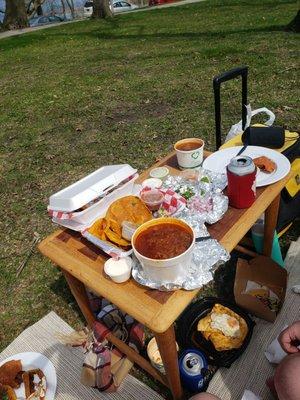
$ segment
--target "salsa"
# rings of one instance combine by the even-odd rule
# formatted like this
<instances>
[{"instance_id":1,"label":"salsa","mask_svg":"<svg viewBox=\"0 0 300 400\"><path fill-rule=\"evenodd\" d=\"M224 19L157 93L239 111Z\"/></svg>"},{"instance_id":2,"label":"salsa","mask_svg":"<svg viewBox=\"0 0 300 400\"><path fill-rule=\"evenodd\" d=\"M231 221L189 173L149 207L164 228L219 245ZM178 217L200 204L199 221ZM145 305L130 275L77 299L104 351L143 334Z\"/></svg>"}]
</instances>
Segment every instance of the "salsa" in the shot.
<instances>
[{"instance_id":1,"label":"salsa","mask_svg":"<svg viewBox=\"0 0 300 400\"><path fill-rule=\"evenodd\" d=\"M149 209L149 210L154 211L158 210L164 200L164 195L157 189L150 189L152 190L145 191L145 192L141 194L141 198L145 203Z\"/></svg>"},{"instance_id":2,"label":"salsa","mask_svg":"<svg viewBox=\"0 0 300 400\"><path fill-rule=\"evenodd\" d=\"M202 141L192 141L192 140L187 142L176 144L176 149L182 151L188 151L195 150L202 147L203 143Z\"/></svg>"},{"instance_id":3,"label":"salsa","mask_svg":"<svg viewBox=\"0 0 300 400\"><path fill-rule=\"evenodd\" d=\"M151 226L144 230L136 237L135 244L136 250L143 256L153 259L167 259L175 257L185 252L189 248L192 243L192 233L182 226L172 223L162 223L157 225Z\"/></svg>"}]
</instances>

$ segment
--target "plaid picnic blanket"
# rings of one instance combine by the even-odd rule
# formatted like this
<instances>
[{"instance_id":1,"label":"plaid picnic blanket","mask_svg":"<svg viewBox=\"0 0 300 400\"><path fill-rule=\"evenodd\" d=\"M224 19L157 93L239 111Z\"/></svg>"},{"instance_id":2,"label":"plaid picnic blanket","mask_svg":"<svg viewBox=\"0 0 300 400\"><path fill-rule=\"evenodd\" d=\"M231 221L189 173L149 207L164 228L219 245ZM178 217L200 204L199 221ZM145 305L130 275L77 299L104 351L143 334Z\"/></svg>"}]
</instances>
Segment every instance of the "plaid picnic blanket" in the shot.
<instances>
[{"instance_id":1,"label":"plaid picnic blanket","mask_svg":"<svg viewBox=\"0 0 300 400\"><path fill-rule=\"evenodd\" d=\"M119 310L115 305L111 304L105 299L97 296L87 289L87 292L91 308L98 321L94 323L92 335L83 343L86 351L81 377L81 381L84 385L94 387L101 391L113 392L117 390L121 383L128 373L133 364L129 359L114 346L110 345L106 339L106 335L111 332L119 339L123 341L137 352L141 350L144 344L144 327L127 314Z\"/></svg>"}]
</instances>

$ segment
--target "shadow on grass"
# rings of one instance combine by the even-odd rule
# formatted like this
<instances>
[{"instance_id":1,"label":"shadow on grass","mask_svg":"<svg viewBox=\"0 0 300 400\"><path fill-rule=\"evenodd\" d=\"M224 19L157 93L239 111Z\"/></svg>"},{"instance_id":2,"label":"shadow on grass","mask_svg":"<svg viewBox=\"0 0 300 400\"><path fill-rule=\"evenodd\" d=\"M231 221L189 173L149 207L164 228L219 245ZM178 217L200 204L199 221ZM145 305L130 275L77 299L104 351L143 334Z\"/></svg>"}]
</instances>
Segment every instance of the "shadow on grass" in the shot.
<instances>
[{"instance_id":1,"label":"shadow on grass","mask_svg":"<svg viewBox=\"0 0 300 400\"><path fill-rule=\"evenodd\" d=\"M79 315L80 319L83 323L86 323L85 319L78 305L69 288L63 275L61 275L58 279L51 283L50 288L58 297L60 297L67 307L71 307L75 313L76 312Z\"/></svg>"},{"instance_id":2,"label":"shadow on grass","mask_svg":"<svg viewBox=\"0 0 300 400\"><path fill-rule=\"evenodd\" d=\"M110 32L95 29L91 31L85 31L70 33L69 34L72 38L77 37L82 38L86 37L89 38L105 40L146 40L167 39L165 40L174 39L184 39L195 40L204 39L204 40L216 38L223 38L229 35L252 34L256 34L272 32L278 32L282 31L284 33L284 25L271 25L269 26L264 26L256 28L247 28L231 30L223 30L211 32L189 32L169 33L159 32L146 34L142 33L144 26L136 27L139 32L131 34L117 34L112 31ZM0 43L0 49L5 50L9 50L29 46L32 44L41 43L46 40L61 38L68 40L68 35L64 32L57 33L52 33L45 35L32 35L24 37L14 37L9 41L4 43ZM111 29L118 28L118 25L114 25L114 23L110 23ZM131 24L130 28L133 28Z\"/></svg>"},{"instance_id":3,"label":"shadow on grass","mask_svg":"<svg viewBox=\"0 0 300 400\"><path fill-rule=\"evenodd\" d=\"M283 31L284 25L272 25L267 27L251 28L239 29L235 30L208 32L197 32L167 33L158 32L154 33L146 34L141 33L133 34L120 35L112 33L108 33L100 32L96 30L88 32L78 32L73 35L75 36L88 36L101 39L113 40L126 39L168 39L187 39L196 40L202 38L204 39L224 37L228 35L243 34L254 34L258 33L267 32ZM139 29L142 30L142 27Z\"/></svg>"},{"instance_id":4,"label":"shadow on grass","mask_svg":"<svg viewBox=\"0 0 300 400\"><path fill-rule=\"evenodd\" d=\"M210 2L205 3L205 7L209 9L215 8L226 7L249 7L251 8L255 6L268 7L271 5L272 7L289 4L295 4L295 0L276 0L278 1L271 0L267 1L269 2L264 1L263 5L261 0L251 0L253 1L245 0L226 1L222 0L222 1L213 2L213 4L210 4Z\"/></svg>"}]
</instances>

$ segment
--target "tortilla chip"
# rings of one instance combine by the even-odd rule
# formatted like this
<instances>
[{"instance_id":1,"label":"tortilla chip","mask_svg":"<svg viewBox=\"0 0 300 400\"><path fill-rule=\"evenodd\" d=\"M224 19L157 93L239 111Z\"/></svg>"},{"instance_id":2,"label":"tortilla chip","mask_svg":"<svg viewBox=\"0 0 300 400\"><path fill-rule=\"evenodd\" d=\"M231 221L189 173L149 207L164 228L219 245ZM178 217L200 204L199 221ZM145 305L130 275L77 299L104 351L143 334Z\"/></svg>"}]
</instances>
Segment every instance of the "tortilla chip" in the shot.
<instances>
[{"instance_id":1,"label":"tortilla chip","mask_svg":"<svg viewBox=\"0 0 300 400\"><path fill-rule=\"evenodd\" d=\"M130 241L125 240L122 236L122 223L125 221L131 222L139 225L153 218L152 215L144 203L137 196L127 196L117 200L111 204L107 211L105 218L101 218L94 222L94 223L88 230L89 233L102 240L107 241L122 247L126 247L130 246Z\"/></svg>"},{"instance_id":2,"label":"tortilla chip","mask_svg":"<svg viewBox=\"0 0 300 400\"><path fill-rule=\"evenodd\" d=\"M203 318L198 321L197 330L201 332L205 339L211 341L217 351L222 351L240 348L243 343L246 336L248 332L248 327L244 319L239 315L230 309L226 307L219 304L215 304L212 310L207 316ZM237 319L239 323L240 336L236 337L227 336L223 334L220 330L212 328L210 324L211 322L211 313L222 314L226 314Z\"/></svg>"},{"instance_id":3,"label":"tortilla chip","mask_svg":"<svg viewBox=\"0 0 300 400\"><path fill-rule=\"evenodd\" d=\"M129 242L118 235L108 227L108 228L105 229L105 234L108 239L109 240L113 243L117 244L123 247L126 247L130 245L130 242Z\"/></svg>"},{"instance_id":4,"label":"tortilla chip","mask_svg":"<svg viewBox=\"0 0 300 400\"><path fill-rule=\"evenodd\" d=\"M208 333L208 334L214 331L210 326L211 319L210 316L210 312L208 315L200 320L199 320L197 328L198 331L200 331L204 334Z\"/></svg>"},{"instance_id":5,"label":"tortilla chip","mask_svg":"<svg viewBox=\"0 0 300 400\"><path fill-rule=\"evenodd\" d=\"M119 225L117 221L113 220L109 220L109 226L111 230L115 233L121 238L122 236L122 229L121 225Z\"/></svg>"},{"instance_id":6,"label":"tortilla chip","mask_svg":"<svg viewBox=\"0 0 300 400\"><path fill-rule=\"evenodd\" d=\"M103 226L104 224L105 219L103 218L99 218L101 219L96 220L94 224L88 229L88 232L95 236L99 237L104 230Z\"/></svg>"}]
</instances>

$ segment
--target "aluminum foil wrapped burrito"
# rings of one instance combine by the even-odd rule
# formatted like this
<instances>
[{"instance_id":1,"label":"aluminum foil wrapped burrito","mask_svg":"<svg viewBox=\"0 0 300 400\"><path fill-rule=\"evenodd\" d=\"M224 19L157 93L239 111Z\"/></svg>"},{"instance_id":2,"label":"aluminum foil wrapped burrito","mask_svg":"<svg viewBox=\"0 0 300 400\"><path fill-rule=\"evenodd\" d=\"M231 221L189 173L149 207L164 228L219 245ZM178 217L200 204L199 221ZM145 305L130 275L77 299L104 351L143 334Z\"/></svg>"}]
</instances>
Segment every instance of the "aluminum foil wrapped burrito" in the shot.
<instances>
[{"instance_id":1,"label":"aluminum foil wrapped burrito","mask_svg":"<svg viewBox=\"0 0 300 400\"><path fill-rule=\"evenodd\" d=\"M183 220L193 227L197 236L203 236L203 223L213 224L220 220L228 209L228 198L221 192L227 186L227 178L225 174L219 174L203 169L197 171L185 171L179 176L169 176L164 183L162 189L165 190L172 190L177 194L181 196L186 200L185 205L181 203L175 204L173 208L162 208L159 212L160 216L167 214Z\"/></svg>"}]
</instances>

